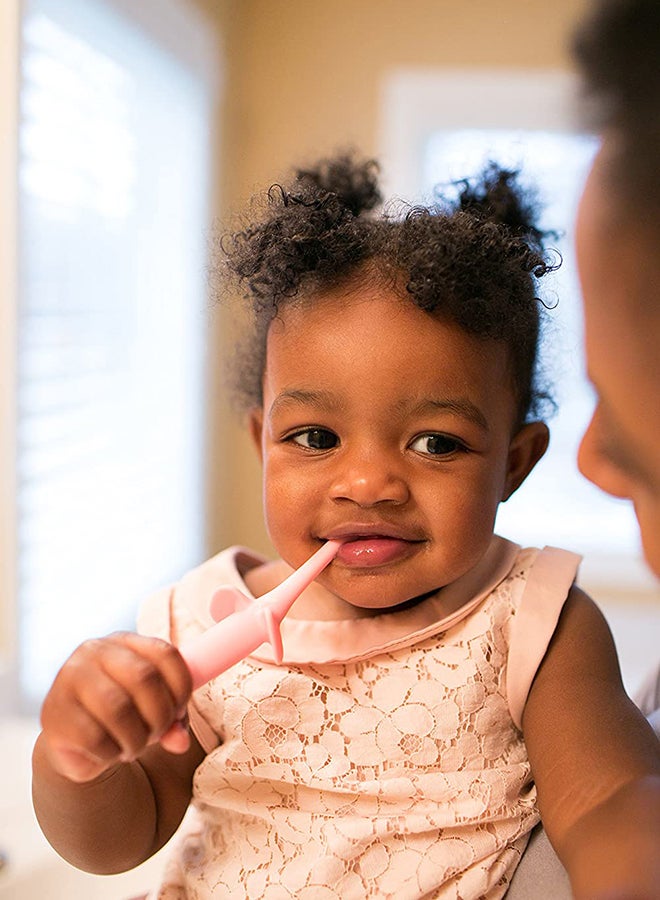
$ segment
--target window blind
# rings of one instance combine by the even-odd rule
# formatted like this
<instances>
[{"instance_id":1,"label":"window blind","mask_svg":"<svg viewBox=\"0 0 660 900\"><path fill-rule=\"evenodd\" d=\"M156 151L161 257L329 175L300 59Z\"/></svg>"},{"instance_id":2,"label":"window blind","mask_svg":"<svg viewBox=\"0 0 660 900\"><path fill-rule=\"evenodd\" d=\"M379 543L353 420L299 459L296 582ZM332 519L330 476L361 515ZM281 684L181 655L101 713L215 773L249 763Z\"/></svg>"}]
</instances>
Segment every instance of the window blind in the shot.
<instances>
[{"instance_id":1,"label":"window blind","mask_svg":"<svg viewBox=\"0 0 660 900\"><path fill-rule=\"evenodd\" d=\"M138 600L200 560L204 541L202 515L202 455L209 92L202 79L111 5L100 0L32 0L26 6L23 31L19 140L20 258L19 262L17 468L19 680L28 705L39 701L65 657L81 640L121 627L133 627Z\"/></svg>"}]
</instances>

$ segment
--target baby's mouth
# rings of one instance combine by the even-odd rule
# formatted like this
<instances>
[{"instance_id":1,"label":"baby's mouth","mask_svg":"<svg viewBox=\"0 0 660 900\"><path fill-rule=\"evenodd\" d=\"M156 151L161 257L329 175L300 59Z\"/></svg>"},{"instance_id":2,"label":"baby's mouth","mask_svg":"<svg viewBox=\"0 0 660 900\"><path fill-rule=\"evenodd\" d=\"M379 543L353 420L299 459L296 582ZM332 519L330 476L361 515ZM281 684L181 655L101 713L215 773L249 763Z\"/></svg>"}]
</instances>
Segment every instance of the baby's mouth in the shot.
<instances>
[{"instance_id":1,"label":"baby's mouth","mask_svg":"<svg viewBox=\"0 0 660 900\"><path fill-rule=\"evenodd\" d=\"M384 566L401 560L413 555L421 542L383 534L358 534L345 536L337 555L336 561L349 568L370 568Z\"/></svg>"}]
</instances>

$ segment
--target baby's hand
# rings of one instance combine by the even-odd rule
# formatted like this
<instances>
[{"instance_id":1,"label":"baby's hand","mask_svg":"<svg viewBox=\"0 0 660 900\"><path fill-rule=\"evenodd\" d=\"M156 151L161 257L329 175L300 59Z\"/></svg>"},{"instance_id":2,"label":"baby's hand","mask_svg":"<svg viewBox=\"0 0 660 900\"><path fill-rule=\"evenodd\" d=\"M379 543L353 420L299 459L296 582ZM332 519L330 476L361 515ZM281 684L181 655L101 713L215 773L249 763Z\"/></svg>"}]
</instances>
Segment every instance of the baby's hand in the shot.
<instances>
[{"instance_id":1,"label":"baby's hand","mask_svg":"<svg viewBox=\"0 0 660 900\"><path fill-rule=\"evenodd\" d=\"M75 782L89 782L117 763L130 761L138 757L147 746L159 742L168 752L183 753L189 748L189 736L182 722L191 690L191 677L186 665L176 648L164 641L131 633L116 633L105 638L87 641L77 648L60 670L43 704L41 718L43 737L51 765L60 774Z\"/></svg>"}]
</instances>

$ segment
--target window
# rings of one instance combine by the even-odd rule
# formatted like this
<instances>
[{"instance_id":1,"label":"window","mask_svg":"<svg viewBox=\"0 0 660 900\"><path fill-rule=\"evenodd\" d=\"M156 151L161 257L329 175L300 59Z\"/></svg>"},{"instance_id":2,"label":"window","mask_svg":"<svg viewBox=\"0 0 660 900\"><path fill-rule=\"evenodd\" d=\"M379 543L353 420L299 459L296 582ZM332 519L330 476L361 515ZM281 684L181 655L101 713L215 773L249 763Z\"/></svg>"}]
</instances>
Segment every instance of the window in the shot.
<instances>
[{"instance_id":1,"label":"window","mask_svg":"<svg viewBox=\"0 0 660 900\"><path fill-rule=\"evenodd\" d=\"M552 72L495 72L454 71L443 73L395 72L386 88L383 142L388 194L431 203L434 186L475 174L491 159L521 171L521 178L536 186L544 209L541 226L563 232L558 241L547 241L561 252L563 264L558 272L544 277L540 284L541 297L557 307L549 315L543 356L559 407L558 414L550 421L551 447L519 492L499 508L497 531L525 544L556 544L586 554L583 571L592 582L650 584L640 558L638 533L631 504L605 495L579 475L575 461L578 444L593 407L593 395L584 373L581 318L572 229L579 194L596 147L595 137L579 133L574 116L574 86L569 75Z\"/></svg>"},{"instance_id":2,"label":"window","mask_svg":"<svg viewBox=\"0 0 660 900\"><path fill-rule=\"evenodd\" d=\"M17 530L17 615L20 689L28 706L37 704L68 652L84 638L134 624L138 600L200 560L204 553L202 488L206 240L212 65L205 74L185 56L204 43L203 26L172 0L138 4L143 21L150 7L159 29L169 17L176 24L167 43L121 11L125 4L104 0L31 0L25 3L22 30L19 142L19 290L17 332L16 512ZM172 51L178 39L182 54Z\"/></svg>"}]
</instances>

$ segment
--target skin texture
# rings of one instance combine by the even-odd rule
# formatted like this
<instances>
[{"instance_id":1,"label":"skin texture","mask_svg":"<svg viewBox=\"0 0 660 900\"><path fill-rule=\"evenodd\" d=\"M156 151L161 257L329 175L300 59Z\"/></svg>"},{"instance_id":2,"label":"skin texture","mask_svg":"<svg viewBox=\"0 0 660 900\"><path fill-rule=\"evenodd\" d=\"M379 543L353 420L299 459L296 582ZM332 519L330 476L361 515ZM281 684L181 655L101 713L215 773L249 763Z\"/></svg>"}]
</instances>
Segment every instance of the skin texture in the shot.
<instances>
[{"instance_id":1,"label":"skin texture","mask_svg":"<svg viewBox=\"0 0 660 900\"><path fill-rule=\"evenodd\" d=\"M580 205L576 230L576 248L584 301L585 336L588 373L597 393L597 406L579 451L579 466L584 475L610 494L632 499L639 524L645 556L654 573L660 577L660 358L658 339L660 332L660 304L654 295L660 278L657 260L657 240L649 223L625 211L613 188L609 164L616 151L616 137L610 134L605 138L588 179Z\"/></svg>"},{"instance_id":2,"label":"skin texture","mask_svg":"<svg viewBox=\"0 0 660 900\"><path fill-rule=\"evenodd\" d=\"M505 354L499 344L475 339L419 310L391 290L358 284L320 296L310 310L288 307L271 328L264 381L265 407L252 414L251 430L263 459L265 508L271 535L282 559L252 570L246 580L257 596L275 585L327 538L340 535L348 545L293 607L302 618L332 619L373 615L411 602L450 583L475 565L489 544L497 505L517 488L546 448L547 430L539 422L514 430L516 407ZM202 749L176 726L191 689L179 652L160 641L121 635L83 645L64 666L44 704L42 732L34 753L34 804L46 836L64 857L89 871L117 872L140 863L160 847L178 825L190 799L193 772L203 757ZM650 897L658 878L660 754L654 733L623 692L611 637L602 616L586 596L574 588L529 695L523 725L546 828L570 874L576 899Z\"/></svg>"}]
</instances>

